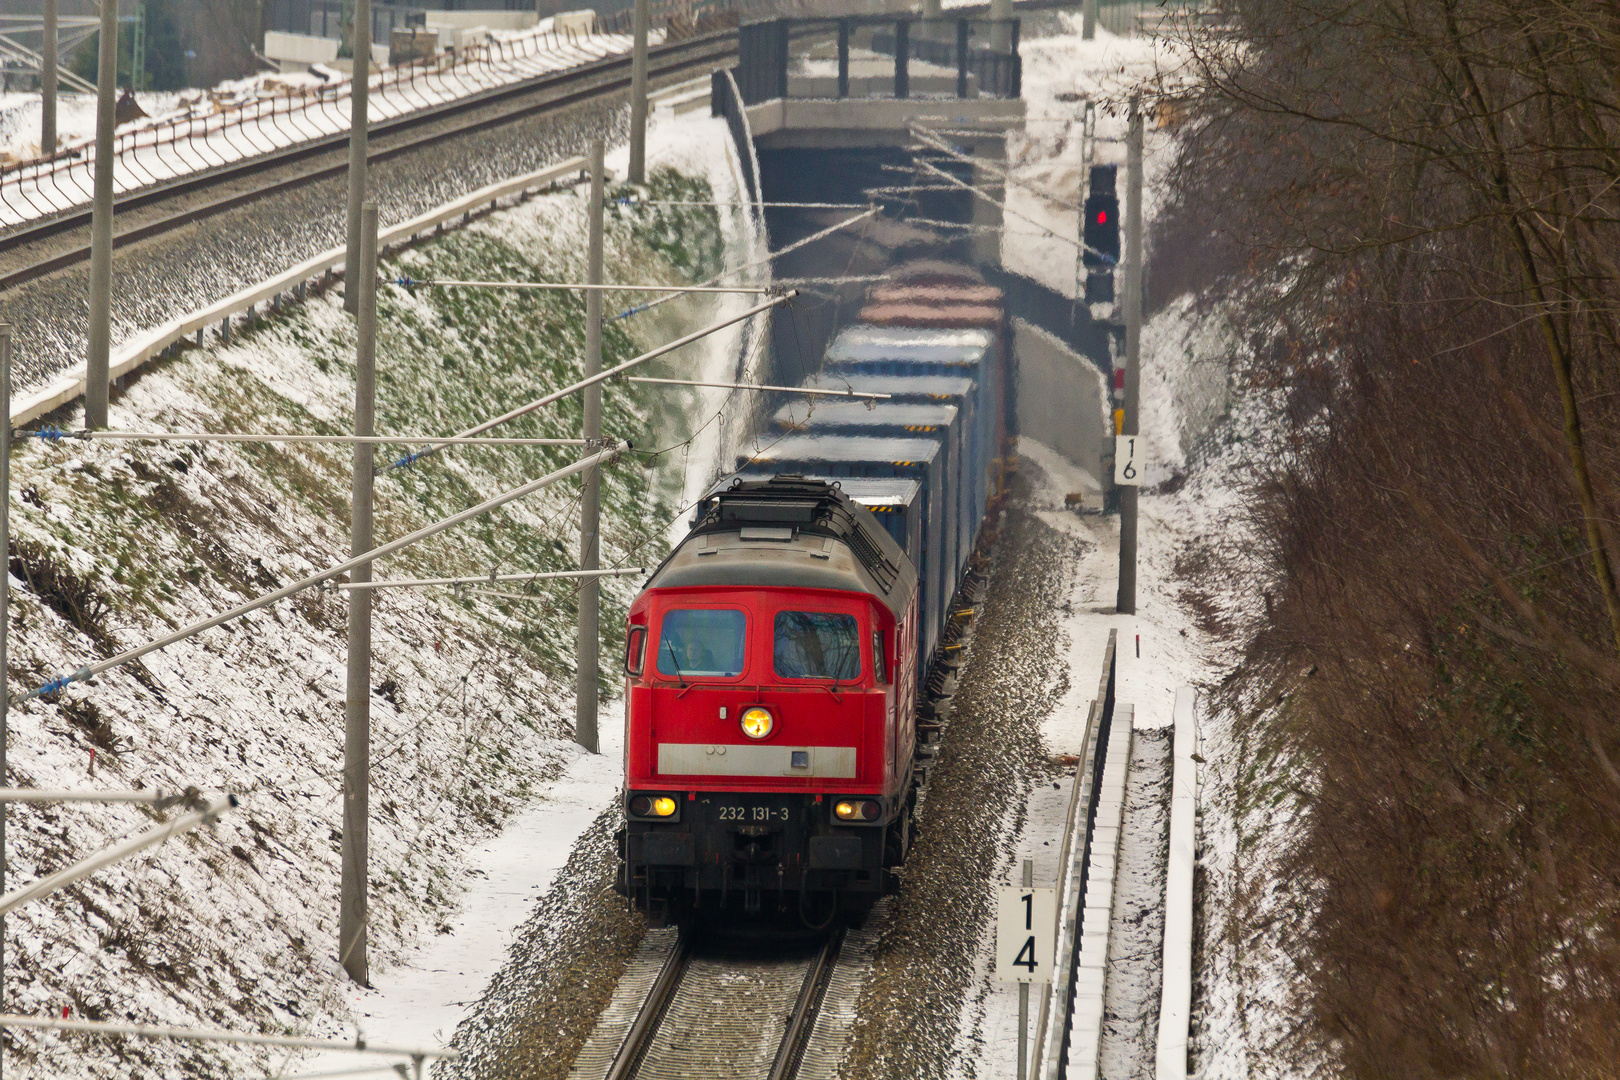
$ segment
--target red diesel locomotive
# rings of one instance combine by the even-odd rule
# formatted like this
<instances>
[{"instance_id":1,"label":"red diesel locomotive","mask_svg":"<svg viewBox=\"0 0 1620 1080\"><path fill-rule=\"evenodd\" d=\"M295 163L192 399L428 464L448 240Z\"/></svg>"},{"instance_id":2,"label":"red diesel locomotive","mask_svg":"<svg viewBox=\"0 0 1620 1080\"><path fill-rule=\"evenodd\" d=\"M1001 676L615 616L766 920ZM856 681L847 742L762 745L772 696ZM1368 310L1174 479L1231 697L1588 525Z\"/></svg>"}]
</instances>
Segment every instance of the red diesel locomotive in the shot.
<instances>
[{"instance_id":1,"label":"red diesel locomotive","mask_svg":"<svg viewBox=\"0 0 1620 1080\"><path fill-rule=\"evenodd\" d=\"M625 829L620 833L619 891L652 916L679 919L704 912L782 915L819 928L840 914L860 914L892 887L892 869L902 862L911 839L919 613L917 576L910 559L873 515L828 482L783 476L736 484L708 498L693 529L651 578L629 612L626 653Z\"/></svg>"}]
</instances>

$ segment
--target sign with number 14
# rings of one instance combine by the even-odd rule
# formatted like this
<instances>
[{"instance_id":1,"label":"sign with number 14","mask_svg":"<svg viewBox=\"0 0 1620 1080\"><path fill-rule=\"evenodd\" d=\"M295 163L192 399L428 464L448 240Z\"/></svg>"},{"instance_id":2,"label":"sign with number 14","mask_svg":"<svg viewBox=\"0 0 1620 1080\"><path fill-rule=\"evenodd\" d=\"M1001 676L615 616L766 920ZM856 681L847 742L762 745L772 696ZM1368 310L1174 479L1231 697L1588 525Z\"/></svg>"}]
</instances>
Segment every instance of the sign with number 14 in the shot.
<instances>
[{"instance_id":1,"label":"sign with number 14","mask_svg":"<svg viewBox=\"0 0 1620 1080\"><path fill-rule=\"evenodd\" d=\"M1053 957L1056 901L1054 888L999 886L995 971L997 980L1009 982L1044 983L1050 982Z\"/></svg>"}]
</instances>

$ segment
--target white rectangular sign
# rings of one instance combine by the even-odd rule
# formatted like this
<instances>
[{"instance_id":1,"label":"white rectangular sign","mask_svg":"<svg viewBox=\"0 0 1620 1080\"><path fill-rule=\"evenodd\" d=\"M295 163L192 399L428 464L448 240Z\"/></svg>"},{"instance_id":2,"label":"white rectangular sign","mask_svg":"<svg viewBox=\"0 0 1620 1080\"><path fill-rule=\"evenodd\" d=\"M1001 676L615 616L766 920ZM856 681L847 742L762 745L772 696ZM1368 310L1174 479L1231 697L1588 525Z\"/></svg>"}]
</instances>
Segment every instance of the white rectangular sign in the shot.
<instances>
[{"instance_id":1,"label":"white rectangular sign","mask_svg":"<svg viewBox=\"0 0 1620 1080\"><path fill-rule=\"evenodd\" d=\"M1050 983L1054 949L1056 898L1054 888L1010 886L999 886L995 971L997 980L1009 982Z\"/></svg>"},{"instance_id":2,"label":"white rectangular sign","mask_svg":"<svg viewBox=\"0 0 1620 1080\"><path fill-rule=\"evenodd\" d=\"M1140 451L1141 437L1137 435L1116 435L1114 481L1117 486L1142 486L1142 464Z\"/></svg>"}]
</instances>

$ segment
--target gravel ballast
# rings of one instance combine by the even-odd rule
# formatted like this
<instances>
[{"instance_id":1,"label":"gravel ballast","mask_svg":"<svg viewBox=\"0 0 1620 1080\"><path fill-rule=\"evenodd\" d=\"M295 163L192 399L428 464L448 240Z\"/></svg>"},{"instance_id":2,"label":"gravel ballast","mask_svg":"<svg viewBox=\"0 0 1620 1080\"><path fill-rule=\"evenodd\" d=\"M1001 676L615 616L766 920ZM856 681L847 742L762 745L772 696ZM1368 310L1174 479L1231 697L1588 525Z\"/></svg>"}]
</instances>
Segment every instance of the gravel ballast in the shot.
<instances>
[{"instance_id":1,"label":"gravel ballast","mask_svg":"<svg viewBox=\"0 0 1620 1080\"><path fill-rule=\"evenodd\" d=\"M1058 640L1078 543L1046 524L1028 510L1029 482L1015 473L989 566L968 660L962 672L920 817L920 836L910 855L869 975L844 1078L907 1078L955 1074L955 1045L964 1008L978 991L980 945L994 918L995 884L1008 878L1025 824L1027 797L1034 784L1051 778L1040 733L1041 720L1060 702L1070 682Z\"/></svg>"}]
</instances>

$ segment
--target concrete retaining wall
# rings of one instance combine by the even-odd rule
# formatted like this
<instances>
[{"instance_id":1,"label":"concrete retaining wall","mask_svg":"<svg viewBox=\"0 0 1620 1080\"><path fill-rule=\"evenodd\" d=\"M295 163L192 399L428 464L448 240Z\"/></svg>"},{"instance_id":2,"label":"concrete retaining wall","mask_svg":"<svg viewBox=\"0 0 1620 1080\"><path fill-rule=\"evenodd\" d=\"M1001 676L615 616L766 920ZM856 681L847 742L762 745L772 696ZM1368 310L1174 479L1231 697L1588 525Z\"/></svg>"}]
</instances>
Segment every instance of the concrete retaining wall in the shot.
<instances>
[{"instance_id":1,"label":"concrete retaining wall","mask_svg":"<svg viewBox=\"0 0 1620 1080\"><path fill-rule=\"evenodd\" d=\"M1099 480L1103 477L1104 441L1110 433L1107 380L1093 363L1053 335L1024 320L1013 318L1013 346L1017 361L1017 420L1019 433L1052 448ZM1088 492L1087 509L1101 509L1092 505Z\"/></svg>"}]
</instances>

